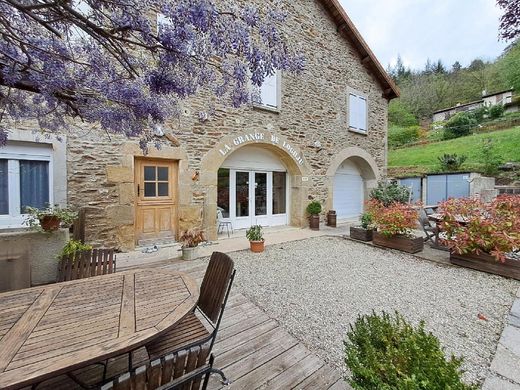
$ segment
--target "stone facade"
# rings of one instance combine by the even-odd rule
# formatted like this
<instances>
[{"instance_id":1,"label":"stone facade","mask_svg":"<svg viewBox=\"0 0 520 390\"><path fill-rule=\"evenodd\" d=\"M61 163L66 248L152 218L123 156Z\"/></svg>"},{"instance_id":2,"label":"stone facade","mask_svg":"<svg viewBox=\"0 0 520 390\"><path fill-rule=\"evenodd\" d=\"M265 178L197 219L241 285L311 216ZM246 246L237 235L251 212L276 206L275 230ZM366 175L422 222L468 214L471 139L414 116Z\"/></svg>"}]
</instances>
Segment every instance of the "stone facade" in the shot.
<instances>
[{"instance_id":1,"label":"stone facade","mask_svg":"<svg viewBox=\"0 0 520 390\"><path fill-rule=\"evenodd\" d=\"M282 74L281 103L278 112L249 106L236 109L217 105L215 115L201 124L198 113L206 108L206 101L199 97L183 102L181 118L164 126L163 145L160 150L151 147L148 157L175 160L179 161L178 184L178 232L193 226L203 226L212 240L216 235L217 170L230 152L249 144L261 145L273 151L287 167L290 178L290 224L297 226L306 226L305 209L309 199L318 199L324 203L324 215L332 206L332 192L334 172L346 158L357 159L362 172L366 171L367 187L375 185L376 179L385 175L387 158L387 112L388 102L376 77L370 74L356 50L339 32L333 20L319 1L285 1L284 6L290 16L283 27L288 37L302 51L307 60L305 70L300 75ZM95 128L90 128L69 137L67 152L68 176L68 203L75 207L87 207L86 240L95 245L114 246L123 250L133 249L136 241L134 228L135 208L134 162L136 157L144 157L136 141L116 136L109 137ZM368 132L365 136L347 130L347 88L362 92L368 100ZM242 136L245 141L235 145L235 139ZM264 135L254 139L254 133ZM244 136L253 133L253 138Z\"/></svg>"}]
</instances>

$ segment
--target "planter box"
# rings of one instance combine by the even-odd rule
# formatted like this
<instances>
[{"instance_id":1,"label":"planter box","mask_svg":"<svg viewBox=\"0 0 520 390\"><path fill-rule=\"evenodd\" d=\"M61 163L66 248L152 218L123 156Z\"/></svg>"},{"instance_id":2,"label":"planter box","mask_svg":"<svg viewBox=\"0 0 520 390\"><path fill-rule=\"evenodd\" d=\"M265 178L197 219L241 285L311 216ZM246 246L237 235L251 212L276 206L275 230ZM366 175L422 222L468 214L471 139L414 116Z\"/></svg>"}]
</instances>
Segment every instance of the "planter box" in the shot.
<instances>
[{"instance_id":1,"label":"planter box","mask_svg":"<svg viewBox=\"0 0 520 390\"><path fill-rule=\"evenodd\" d=\"M368 242L368 241L372 241L373 237L373 229L365 229L361 227L350 227L350 237L357 240Z\"/></svg>"},{"instance_id":2,"label":"planter box","mask_svg":"<svg viewBox=\"0 0 520 390\"><path fill-rule=\"evenodd\" d=\"M310 216L309 217L309 226L311 230L319 230L320 216L318 215L312 215Z\"/></svg>"},{"instance_id":3,"label":"planter box","mask_svg":"<svg viewBox=\"0 0 520 390\"><path fill-rule=\"evenodd\" d=\"M182 256L183 260L189 261L194 260L198 257L198 247L185 247L187 248L182 248Z\"/></svg>"},{"instance_id":4,"label":"planter box","mask_svg":"<svg viewBox=\"0 0 520 390\"><path fill-rule=\"evenodd\" d=\"M424 241L422 237L414 237L412 238L404 236L399 236L387 237L376 231L373 234L373 243L377 246L395 249L409 253L414 253L421 252L424 247Z\"/></svg>"},{"instance_id":5,"label":"planter box","mask_svg":"<svg viewBox=\"0 0 520 390\"><path fill-rule=\"evenodd\" d=\"M450 262L456 265L498 275L512 278L520 281L520 261L511 259L506 259L505 263L499 262L492 256L483 253L479 255L473 253L460 255L455 253L450 253Z\"/></svg>"}]
</instances>

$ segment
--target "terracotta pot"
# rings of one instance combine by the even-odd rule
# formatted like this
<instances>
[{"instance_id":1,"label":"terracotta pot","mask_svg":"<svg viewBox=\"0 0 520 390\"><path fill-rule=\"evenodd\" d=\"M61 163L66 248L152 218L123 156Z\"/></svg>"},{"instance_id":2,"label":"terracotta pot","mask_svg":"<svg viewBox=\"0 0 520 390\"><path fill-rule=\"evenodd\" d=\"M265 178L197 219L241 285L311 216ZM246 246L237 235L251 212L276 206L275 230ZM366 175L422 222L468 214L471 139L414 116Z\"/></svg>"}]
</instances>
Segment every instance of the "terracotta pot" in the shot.
<instances>
[{"instance_id":1,"label":"terracotta pot","mask_svg":"<svg viewBox=\"0 0 520 390\"><path fill-rule=\"evenodd\" d=\"M58 230L60 226L61 220L56 216L51 215L47 215L39 219L41 228L45 231L49 232Z\"/></svg>"},{"instance_id":2,"label":"terracotta pot","mask_svg":"<svg viewBox=\"0 0 520 390\"><path fill-rule=\"evenodd\" d=\"M397 236L387 237L380 233L374 230L373 235L373 241L374 245L389 248L400 250L409 253L414 253L421 252L424 248L424 241L422 237L417 237Z\"/></svg>"},{"instance_id":3,"label":"terracotta pot","mask_svg":"<svg viewBox=\"0 0 520 390\"><path fill-rule=\"evenodd\" d=\"M512 278L520 281L520 261L506 258L505 262L501 262L497 260L492 256L486 253L477 254L473 253L463 254L458 254L451 252L450 255L450 262L456 265L473 269L489 273Z\"/></svg>"},{"instance_id":4,"label":"terracotta pot","mask_svg":"<svg viewBox=\"0 0 520 390\"><path fill-rule=\"evenodd\" d=\"M261 241L250 241L250 250L255 253L260 253L264 252L265 246L265 241L263 240Z\"/></svg>"},{"instance_id":5,"label":"terracotta pot","mask_svg":"<svg viewBox=\"0 0 520 390\"><path fill-rule=\"evenodd\" d=\"M368 242L368 241L372 241L373 237L373 229L365 229L361 227L350 227L350 237L357 240Z\"/></svg>"},{"instance_id":6,"label":"terracotta pot","mask_svg":"<svg viewBox=\"0 0 520 390\"><path fill-rule=\"evenodd\" d=\"M309 226L311 230L319 230L319 226L320 220L319 215L313 215L309 216Z\"/></svg>"}]
</instances>

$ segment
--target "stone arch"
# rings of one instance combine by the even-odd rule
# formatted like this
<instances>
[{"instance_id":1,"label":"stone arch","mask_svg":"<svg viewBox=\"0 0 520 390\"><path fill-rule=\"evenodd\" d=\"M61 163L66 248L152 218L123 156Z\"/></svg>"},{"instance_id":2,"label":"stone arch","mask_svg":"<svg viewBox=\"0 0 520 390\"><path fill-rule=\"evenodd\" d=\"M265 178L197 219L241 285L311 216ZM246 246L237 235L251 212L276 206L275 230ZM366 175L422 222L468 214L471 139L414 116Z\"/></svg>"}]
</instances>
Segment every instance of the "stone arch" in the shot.
<instances>
[{"instance_id":1,"label":"stone arch","mask_svg":"<svg viewBox=\"0 0 520 390\"><path fill-rule=\"evenodd\" d=\"M201 161L200 184L206 188L206 199L204 209L204 225L210 239L216 239L217 187L217 172L227 158L234 152L245 146L258 146L270 151L277 156L287 169L290 179L290 225L302 227L306 224L304 204L307 198L310 181L302 179L311 174L312 170L299 149L284 137L266 132L259 132L250 134L226 136L205 155Z\"/></svg>"},{"instance_id":2,"label":"stone arch","mask_svg":"<svg viewBox=\"0 0 520 390\"><path fill-rule=\"evenodd\" d=\"M360 172L364 182L364 199L368 199L369 191L377 186L377 182L381 179L381 172L374 158L364 149L357 147L349 147L339 152L331 162L326 174L328 181L328 194L329 194L326 205L327 209L332 209L334 204L334 178L337 171L344 162L348 160L354 163Z\"/></svg>"}]
</instances>

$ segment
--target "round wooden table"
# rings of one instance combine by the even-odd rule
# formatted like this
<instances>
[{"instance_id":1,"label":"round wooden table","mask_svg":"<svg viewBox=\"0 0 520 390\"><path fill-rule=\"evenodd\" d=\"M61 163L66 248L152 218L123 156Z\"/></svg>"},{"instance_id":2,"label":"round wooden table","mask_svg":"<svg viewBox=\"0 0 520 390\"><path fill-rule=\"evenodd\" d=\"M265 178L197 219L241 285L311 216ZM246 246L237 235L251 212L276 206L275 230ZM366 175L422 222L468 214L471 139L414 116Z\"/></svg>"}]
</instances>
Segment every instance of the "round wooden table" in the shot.
<instances>
[{"instance_id":1,"label":"round wooden table","mask_svg":"<svg viewBox=\"0 0 520 390\"><path fill-rule=\"evenodd\" d=\"M192 278L182 273L158 269L141 269L21 290L0 294L0 389L15 389L40 382L44 380L81 367L132 351L170 329L195 307L199 295L198 286Z\"/></svg>"}]
</instances>

